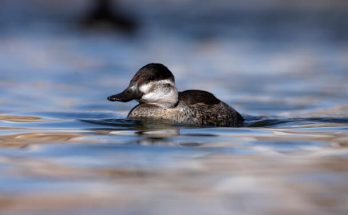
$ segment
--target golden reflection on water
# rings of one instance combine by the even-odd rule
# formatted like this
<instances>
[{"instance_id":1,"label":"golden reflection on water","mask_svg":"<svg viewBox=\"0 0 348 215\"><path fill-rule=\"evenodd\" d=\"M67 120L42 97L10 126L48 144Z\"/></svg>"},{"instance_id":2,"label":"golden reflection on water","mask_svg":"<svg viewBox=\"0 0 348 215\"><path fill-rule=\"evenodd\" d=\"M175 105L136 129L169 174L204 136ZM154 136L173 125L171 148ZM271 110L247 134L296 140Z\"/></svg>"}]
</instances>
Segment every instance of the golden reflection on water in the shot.
<instances>
[{"instance_id":1,"label":"golden reflection on water","mask_svg":"<svg viewBox=\"0 0 348 215\"><path fill-rule=\"evenodd\" d=\"M33 116L14 116L4 115L0 115L0 120L12 122L38 122L43 120L39 117Z\"/></svg>"},{"instance_id":2,"label":"golden reflection on water","mask_svg":"<svg viewBox=\"0 0 348 215\"><path fill-rule=\"evenodd\" d=\"M75 138L80 137L80 135L71 133L19 133L21 134L8 135L4 135L0 136L0 146L3 147L18 148L22 148L27 146L30 144L43 144L48 143L63 142L67 142L72 139Z\"/></svg>"}]
</instances>

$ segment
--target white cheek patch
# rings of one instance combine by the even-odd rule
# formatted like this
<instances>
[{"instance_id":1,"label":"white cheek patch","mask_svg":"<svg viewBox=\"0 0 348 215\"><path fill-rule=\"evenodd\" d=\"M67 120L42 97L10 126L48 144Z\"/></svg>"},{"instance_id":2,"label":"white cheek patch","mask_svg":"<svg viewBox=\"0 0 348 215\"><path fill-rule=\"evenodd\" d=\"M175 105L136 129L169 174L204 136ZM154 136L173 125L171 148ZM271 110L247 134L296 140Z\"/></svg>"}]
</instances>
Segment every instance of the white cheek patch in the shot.
<instances>
[{"instance_id":1,"label":"white cheek patch","mask_svg":"<svg viewBox=\"0 0 348 215\"><path fill-rule=\"evenodd\" d=\"M155 91L155 92L148 93L143 96L142 99L149 102L156 102L162 99L165 94L159 91Z\"/></svg>"},{"instance_id":2,"label":"white cheek patch","mask_svg":"<svg viewBox=\"0 0 348 215\"><path fill-rule=\"evenodd\" d=\"M152 88L156 88L156 86L158 86L166 84L171 84L169 85L174 86L174 84L171 80L165 79L167 80L163 80L150 82L146 84L141 85L139 88L140 91L145 94L148 93L150 93L150 91Z\"/></svg>"},{"instance_id":3,"label":"white cheek patch","mask_svg":"<svg viewBox=\"0 0 348 215\"><path fill-rule=\"evenodd\" d=\"M141 85L139 88L140 91L145 94L148 93L154 84L151 82L149 82L149 83Z\"/></svg>"},{"instance_id":4,"label":"white cheek patch","mask_svg":"<svg viewBox=\"0 0 348 215\"><path fill-rule=\"evenodd\" d=\"M170 91L165 91L157 90L153 92L145 94L141 99L147 103L152 104L156 104L163 107L169 107L173 105L177 102L178 96L178 94L175 88L173 89L168 90Z\"/></svg>"},{"instance_id":5,"label":"white cheek patch","mask_svg":"<svg viewBox=\"0 0 348 215\"><path fill-rule=\"evenodd\" d=\"M162 81L158 81L150 82L139 87L139 90L144 93L144 94L141 99L143 101L150 104L156 104L160 106L167 107L169 107L176 103L178 98L178 94L174 84L172 81L168 80L160 80ZM166 86L164 85L170 85L170 87Z\"/></svg>"}]
</instances>

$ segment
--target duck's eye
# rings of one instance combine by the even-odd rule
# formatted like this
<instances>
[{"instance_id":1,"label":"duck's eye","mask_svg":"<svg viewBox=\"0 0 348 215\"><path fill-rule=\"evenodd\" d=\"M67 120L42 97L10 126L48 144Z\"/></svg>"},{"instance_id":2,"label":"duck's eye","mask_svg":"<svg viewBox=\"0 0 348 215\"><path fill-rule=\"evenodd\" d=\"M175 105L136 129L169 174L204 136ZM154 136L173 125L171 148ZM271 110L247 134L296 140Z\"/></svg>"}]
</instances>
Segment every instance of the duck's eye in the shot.
<instances>
[{"instance_id":1,"label":"duck's eye","mask_svg":"<svg viewBox=\"0 0 348 215\"><path fill-rule=\"evenodd\" d=\"M169 84L166 84L164 86L167 88L169 88L173 85Z\"/></svg>"}]
</instances>

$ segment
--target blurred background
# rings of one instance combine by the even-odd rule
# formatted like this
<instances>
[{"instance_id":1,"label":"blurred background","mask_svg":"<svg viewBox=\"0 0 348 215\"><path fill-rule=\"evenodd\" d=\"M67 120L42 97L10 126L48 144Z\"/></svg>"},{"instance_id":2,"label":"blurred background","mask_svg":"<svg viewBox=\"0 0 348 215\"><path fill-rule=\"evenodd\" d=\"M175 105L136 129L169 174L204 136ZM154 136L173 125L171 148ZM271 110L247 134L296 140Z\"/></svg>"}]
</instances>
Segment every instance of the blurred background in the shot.
<instances>
[{"instance_id":1,"label":"blurred background","mask_svg":"<svg viewBox=\"0 0 348 215\"><path fill-rule=\"evenodd\" d=\"M216 215L245 214L267 215L272 214L348 214L347 165L348 155L348 0L217 0L211 1L181 0L0 0L0 215L83 214L212 214ZM124 89L139 68L150 62L164 63L175 74L178 90L201 89L209 91L239 111L247 120L243 128L196 128L141 124L125 119L128 112L136 103L110 103L105 98Z\"/></svg>"},{"instance_id":2,"label":"blurred background","mask_svg":"<svg viewBox=\"0 0 348 215\"><path fill-rule=\"evenodd\" d=\"M3 95L9 98L4 101L11 110L18 107L33 108L32 110L57 108L57 103L67 108L74 108L72 103L84 103L76 97L86 96L95 99L91 103L105 107L105 96L124 87L138 68L150 62L160 62L168 66L176 75L179 89L202 88L212 91L224 99L229 99L250 114L269 114L262 104L277 97L273 108L282 108L281 104L293 103L291 110L330 106L329 101L337 105L338 100L332 101L336 97L346 95L347 46L348 2L343 0L323 0L289 1L284 0L232 1L223 0L202 2L194 0L165 1L149 0L142 1L88 0L62 0L58 1L30 0L0 0L0 75ZM328 95L329 99L318 101L318 95ZM11 83L15 85L16 90L9 90ZM28 97L37 102L26 103ZM261 99L260 103L256 108L255 101ZM64 95L64 99L53 99ZM44 108L40 102L44 102Z\"/></svg>"}]
</instances>

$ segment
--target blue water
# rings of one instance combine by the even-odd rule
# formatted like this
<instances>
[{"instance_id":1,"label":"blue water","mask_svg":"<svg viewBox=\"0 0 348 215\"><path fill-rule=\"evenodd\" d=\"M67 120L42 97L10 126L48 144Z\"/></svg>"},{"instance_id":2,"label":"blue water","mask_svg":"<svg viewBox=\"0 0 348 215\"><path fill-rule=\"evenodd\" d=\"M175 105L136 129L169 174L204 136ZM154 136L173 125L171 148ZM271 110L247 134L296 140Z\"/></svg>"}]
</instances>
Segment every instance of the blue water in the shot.
<instances>
[{"instance_id":1,"label":"blue water","mask_svg":"<svg viewBox=\"0 0 348 215\"><path fill-rule=\"evenodd\" d=\"M150 15L141 10L143 25L133 37L116 31L84 31L70 23L41 21L30 25L5 25L0 33L0 214L8 215L27 214L257 214L347 214L348 140L348 41L340 36L347 34L342 26L345 22L332 17L322 24L314 17L326 17L327 12L316 13L312 17L303 12L245 12L227 16L218 13L211 15L203 9L199 12L181 16L176 20L171 19L169 11L175 13L178 8L162 6L167 9ZM246 119L245 126L237 128L215 127L190 127L126 120L127 113L136 103L109 103L105 97L124 89L135 72L148 62L160 62L168 66L175 75L178 89L203 89L209 91L239 111ZM336 12L337 17L345 17L344 13ZM209 20L205 26L201 20Z\"/></svg>"}]
</instances>

